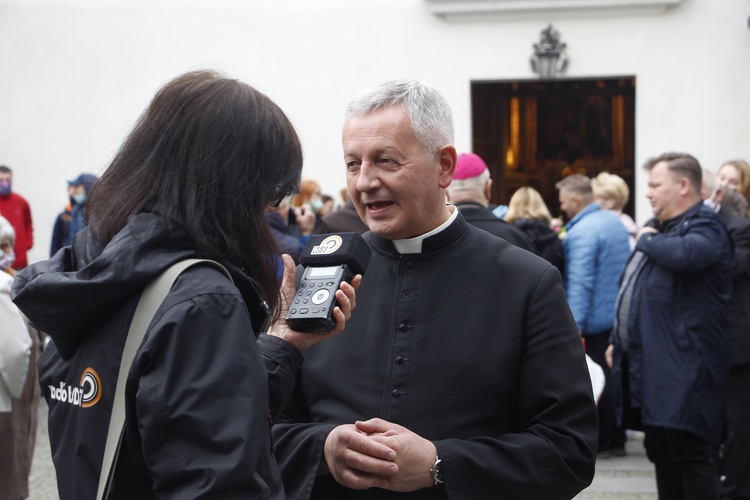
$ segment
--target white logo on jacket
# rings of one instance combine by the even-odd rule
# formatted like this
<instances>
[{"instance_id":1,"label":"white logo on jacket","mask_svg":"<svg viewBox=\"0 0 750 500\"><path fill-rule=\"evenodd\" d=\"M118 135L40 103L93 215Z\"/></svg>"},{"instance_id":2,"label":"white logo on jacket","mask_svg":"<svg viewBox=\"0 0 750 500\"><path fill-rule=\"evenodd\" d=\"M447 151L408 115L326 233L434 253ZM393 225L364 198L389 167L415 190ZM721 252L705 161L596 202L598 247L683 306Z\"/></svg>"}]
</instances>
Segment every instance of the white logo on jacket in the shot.
<instances>
[{"instance_id":1,"label":"white logo on jacket","mask_svg":"<svg viewBox=\"0 0 750 500\"><path fill-rule=\"evenodd\" d=\"M50 395L50 399L83 407L90 407L96 404L101 398L101 380L97 372L93 368L89 367L83 371L78 387L68 385L63 382L59 382L59 388L49 384Z\"/></svg>"}]
</instances>

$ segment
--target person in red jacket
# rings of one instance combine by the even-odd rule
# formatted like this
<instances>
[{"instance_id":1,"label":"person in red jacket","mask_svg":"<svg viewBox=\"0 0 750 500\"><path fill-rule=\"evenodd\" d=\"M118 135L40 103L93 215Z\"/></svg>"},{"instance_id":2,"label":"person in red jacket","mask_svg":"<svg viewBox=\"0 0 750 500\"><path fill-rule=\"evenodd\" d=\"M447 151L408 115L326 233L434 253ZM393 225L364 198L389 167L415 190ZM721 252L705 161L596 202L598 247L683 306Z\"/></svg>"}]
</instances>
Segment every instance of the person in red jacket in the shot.
<instances>
[{"instance_id":1,"label":"person in red jacket","mask_svg":"<svg viewBox=\"0 0 750 500\"><path fill-rule=\"evenodd\" d=\"M27 251L31 249L33 245L33 228L30 208L28 202L21 196L12 191L12 170L8 167L4 165L0 165L0 214L10 222L16 233L15 245L13 250L15 254L15 261L13 268L19 270L27 266Z\"/></svg>"}]
</instances>

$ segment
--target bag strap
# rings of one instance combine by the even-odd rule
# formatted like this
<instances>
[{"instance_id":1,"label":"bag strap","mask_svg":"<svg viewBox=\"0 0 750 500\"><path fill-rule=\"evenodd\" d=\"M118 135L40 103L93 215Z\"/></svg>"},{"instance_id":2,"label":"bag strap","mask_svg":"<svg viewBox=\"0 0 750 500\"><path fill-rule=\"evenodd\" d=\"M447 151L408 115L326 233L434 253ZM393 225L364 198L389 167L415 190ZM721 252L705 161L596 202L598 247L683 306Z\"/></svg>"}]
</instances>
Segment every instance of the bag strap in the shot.
<instances>
[{"instance_id":1,"label":"bag strap","mask_svg":"<svg viewBox=\"0 0 750 500\"><path fill-rule=\"evenodd\" d=\"M189 267L199 264L211 265L222 272L233 282L229 272L220 264L212 260L200 259L187 259L174 264L163 272L155 279L146 286L142 293L130 326L124 347L119 371L102 465L96 499L105 500L108 495L124 433L125 417L125 387L128 373L133 362L135 355L156 312L164 300L178 276Z\"/></svg>"}]
</instances>

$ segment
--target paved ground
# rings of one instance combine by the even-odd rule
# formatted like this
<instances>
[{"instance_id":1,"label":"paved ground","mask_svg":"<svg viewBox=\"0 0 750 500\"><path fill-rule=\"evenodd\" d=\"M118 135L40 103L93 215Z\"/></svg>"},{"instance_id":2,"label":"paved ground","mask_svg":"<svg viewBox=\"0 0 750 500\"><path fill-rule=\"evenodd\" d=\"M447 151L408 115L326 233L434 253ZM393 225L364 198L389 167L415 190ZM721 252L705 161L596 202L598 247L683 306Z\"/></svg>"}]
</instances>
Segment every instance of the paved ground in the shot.
<instances>
[{"instance_id":1,"label":"paved ground","mask_svg":"<svg viewBox=\"0 0 750 500\"><path fill-rule=\"evenodd\" d=\"M623 457L600 458L597 460L595 477L590 487L574 498L577 500L657 500L655 473L653 466L646 457L643 445L643 433L629 433L629 438L626 444L627 455Z\"/></svg>"},{"instance_id":2,"label":"paved ground","mask_svg":"<svg viewBox=\"0 0 750 500\"><path fill-rule=\"evenodd\" d=\"M595 479L589 488L577 496L575 500L657 500L653 465L646 459L642 444L642 435L636 434L630 436L626 447L628 452L627 456L598 459ZM30 493L29 500L58 500L54 470L52 464L47 429L47 406L43 400L40 406L40 414L36 447L30 479Z\"/></svg>"},{"instance_id":3,"label":"paved ground","mask_svg":"<svg viewBox=\"0 0 750 500\"><path fill-rule=\"evenodd\" d=\"M29 485L29 500L59 500L57 493L57 483L54 468L52 464L47 425L47 406L46 402L43 398L39 406L39 418L37 430L37 435L36 446L32 463Z\"/></svg>"}]
</instances>

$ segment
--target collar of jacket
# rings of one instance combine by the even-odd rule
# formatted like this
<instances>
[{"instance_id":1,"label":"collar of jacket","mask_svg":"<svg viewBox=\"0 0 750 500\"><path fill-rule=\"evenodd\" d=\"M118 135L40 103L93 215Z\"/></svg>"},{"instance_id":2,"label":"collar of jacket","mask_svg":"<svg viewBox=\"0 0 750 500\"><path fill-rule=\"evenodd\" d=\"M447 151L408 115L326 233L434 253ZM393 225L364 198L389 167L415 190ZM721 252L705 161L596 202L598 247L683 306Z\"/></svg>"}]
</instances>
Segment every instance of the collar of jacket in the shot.
<instances>
[{"instance_id":1,"label":"collar of jacket","mask_svg":"<svg viewBox=\"0 0 750 500\"><path fill-rule=\"evenodd\" d=\"M661 233L666 233L677 227L682 223L700 212L702 208L705 208L706 215L710 213L715 215L716 214L705 206L701 200L693 206L689 208L684 212L671 219L659 224L657 228Z\"/></svg>"},{"instance_id":2,"label":"collar of jacket","mask_svg":"<svg viewBox=\"0 0 750 500\"><path fill-rule=\"evenodd\" d=\"M595 201L585 207L570 220L565 226L566 230L570 230L575 224L588 214L601 210L599 203Z\"/></svg>"}]
</instances>

